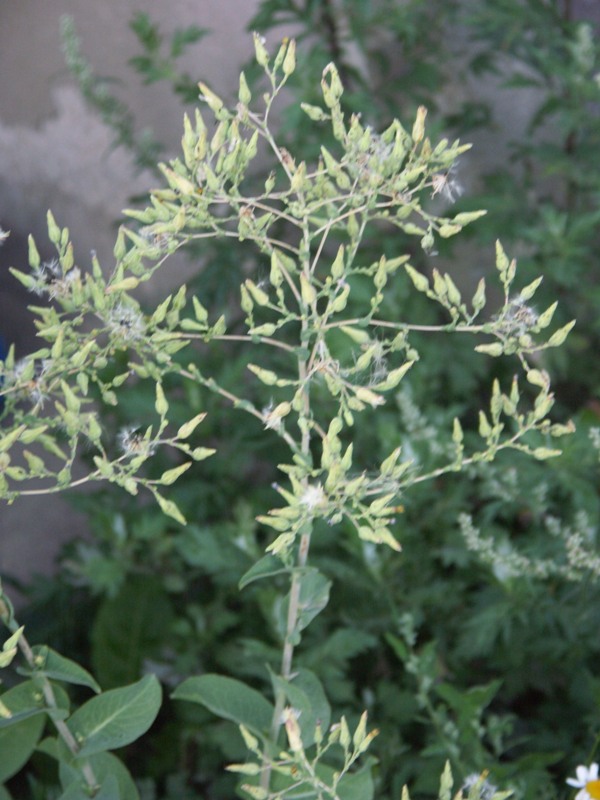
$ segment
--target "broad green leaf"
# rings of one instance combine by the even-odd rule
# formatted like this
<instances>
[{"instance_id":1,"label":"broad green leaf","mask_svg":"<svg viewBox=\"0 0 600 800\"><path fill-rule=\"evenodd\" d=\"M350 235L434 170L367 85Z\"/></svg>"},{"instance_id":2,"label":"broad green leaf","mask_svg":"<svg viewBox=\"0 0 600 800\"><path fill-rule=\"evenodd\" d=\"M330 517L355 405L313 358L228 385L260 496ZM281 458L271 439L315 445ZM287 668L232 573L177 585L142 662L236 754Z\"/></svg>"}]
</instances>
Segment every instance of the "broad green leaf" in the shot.
<instances>
[{"instance_id":1,"label":"broad green leaf","mask_svg":"<svg viewBox=\"0 0 600 800\"><path fill-rule=\"evenodd\" d=\"M312 671L300 667L292 681L285 681L281 677L272 675L273 684L275 689L284 692L289 705L300 712L299 719L303 745L307 748L315 742L315 731L318 724L324 733L329 729L331 714L330 707L320 681Z\"/></svg>"},{"instance_id":2,"label":"broad green leaf","mask_svg":"<svg viewBox=\"0 0 600 800\"><path fill-rule=\"evenodd\" d=\"M0 783L4 782L17 773L28 760L34 750L41 735L46 720L39 697L39 691L31 680L18 685L4 693L0 696L3 704L14 714L21 712L31 713L19 721L0 729Z\"/></svg>"},{"instance_id":3,"label":"broad green leaf","mask_svg":"<svg viewBox=\"0 0 600 800\"><path fill-rule=\"evenodd\" d=\"M367 764L360 770L344 776L340 781L337 788L337 792L340 800L372 800L375 789L371 766Z\"/></svg>"},{"instance_id":4,"label":"broad green leaf","mask_svg":"<svg viewBox=\"0 0 600 800\"><path fill-rule=\"evenodd\" d=\"M87 759L102 788L100 792L96 797L104 797L116 800L139 800L139 793L129 772L121 760L111 753L99 753ZM77 769L77 764L68 764L60 762L59 774L62 786L66 789L70 789L73 784L83 786L80 769ZM111 790L116 794L110 795L106 793ZM89 800L89 795L84 794L83 797Z\"/></svg>"},{"instance_id":5,"label":"broad green leaf","mask_svg":"<svg viewBox=\"0 0 600 800\"><path fill-rule=\"evenodd\" d=\"M106 689L114 688L137 681L142 673L143 659L157 657L162 644L162 631L167 630L171 624L174 614L170 599L159 579L148 576L130 576L117 595L104 601L97 614L91 632L93 670L101 685Z\"/></svg>"},{"instance_id":6,"label":"broad green leaf","mask_svg":"<svg viewBox=\"0 0 600 800\"><path fill-rule=\"evenodd\" d=\"M47 646L34 646L33 651L38 659L38 669L51 679L62 681L68 683L86 686L90 688L97 693L101 691L100 687L90 673L75 662L63 656Z\"/></svg>"},{"instance_id":7,"label":"broad green leaf","mask_svg":"<svg viewBox=\"0 0 600 800\"><path fill-rule=\"evenodd\" d=\"M441 683L436 686L436 691L456 712L474 715L489 704L498 692L504 681L498 679L492 681L488 684L481 686L477 686L464 690L459 690L447 683Z\"/></svg>"},{"instance_id":8,"label":"broad green leaf","mask_svg":"<svg viewBox=\"0 0 600 800\"><path fill-rule=\"evenodd\" d=\"M269 730L274 712L272 704L256 690L237 680L214 674L207 674L202 676L187 678L175 691L171 696L175 699L199 703L205 706L216 715L243 725L255 732L262 733Z\"/></svg>"},{"instance_id":9,"label":"broad green leaf","mask_svg":"<svg viewBox=\"0 0 600 800\"><path fill-rule=\"evenodd\" d=\"M102 781L99 789L94 795L94 800L125 800L125 796L121 793L118 780L114 775L107 775ZM81 779L71 783L59 798L59 800L89 800L90 794L87 789L84 781ZM136 797L136 795L129 795L131 798Z\"/></svg>"},{"instance_id":10,"label":"broad green leaf","mask_svg":"<svg viewBox=\"0 0 600 800\"><path fill-rule=\"evenodd\" d=\"M111 690L91 699L75 712L68 721L68 726L78 741L82 742L80 756L87 756L125 746L138 738L147 731L154 721L160 707L162 694L160 684L155 676L149 674L136 683L117 689Z\"/></svg>"},{"instance_id":11,"label":"broad green leaf","mask_svg":"<svg viewBox=\"0 0 600 800\"><path fill-rule=\"evenodd\" d=\"M393 634L389 633L384 636L390 645L399 659L404 662L408 661L409 656L409 652L404 642Z\"/></svg>"},{"instance_id":12,"label":"broad green leaf","mask_svg":"<svg viewBox=\"0 0 600 800\"><path fill-rule=\"evenodd\" d=\"M86 800L89 796L89 792L86 793L83 782L76 781L70 784L68 788L61 794L58 800ZM117 794L115 800L120 800Z\"/></svg>"}]
</instances>

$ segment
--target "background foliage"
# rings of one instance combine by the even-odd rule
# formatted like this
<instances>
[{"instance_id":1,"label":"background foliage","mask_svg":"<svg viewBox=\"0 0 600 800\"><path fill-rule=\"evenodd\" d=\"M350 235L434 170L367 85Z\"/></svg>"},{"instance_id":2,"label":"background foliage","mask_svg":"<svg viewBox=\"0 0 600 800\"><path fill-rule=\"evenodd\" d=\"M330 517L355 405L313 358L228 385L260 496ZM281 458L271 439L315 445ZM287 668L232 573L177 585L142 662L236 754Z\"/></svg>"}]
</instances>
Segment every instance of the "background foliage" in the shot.
<instances>
[{"instance_id":1,"label":"background foliage","mask_svg":"<svg viewBox=\"0 0 600 800\"><path fill-rule=\"evenodd\" d=\"M323 64L335 60L345 85L344 106L381 130L396 115L411 120L424 102L434 128L452 138L498 129L493 99L456 101L455 83L493 79L496 92L530 92L532 111L526 138L502 141L495 167L466 181L470 156L463 156L458 171L447 175L434 200L453 213L487 207L489 214L469 228L468 259L477 260L500 237L509 252L518 254L522 284L544 274L536 300L542 310L558 297L555 323L579 322L562 349L545 351L541 365L558 378L556 417L576 420L577 432L561 442L565 454L549 462L535 462L511 452L493 464L470 466L468 476L446 474L408 495L397 527L402 556L322 532L313 560L333 584L328 610L307 629L298 665L318 673L331 704L355 726L364 707L382 732L372 745L377 798L396 798L407 781L417 794L436 795L443 764L449 758L459 779L488 768L494 782L524 798L563 796L563 777L597 751L600 711L597 621L598 571L573 568L564 554L580 545L597 549L598 497L600 302L598 252L599 49L593 23L566 1L506 0L499 2L343 2L266 0L251 25L263 33L278 25L293 26L304 65L289 81L290 104L315 103ZM114 487L72 499L89 513L93 539L68 547L58 576L29 589L30 605L23 617L30 641L45 641L86 665L105 690L139 680L154 671L166 687L175 687L186 675L221 672L265 688L265 666L278 658L272 630L276 587L258 582L239 592L238 581L265 548L264 532L254 518L271 505L275 466L284 457L259 426L223 407L219 398L175 381L166 387L176 423L206 410L202 437L221 454L184 473L171 494L190 524L184 529ZM425 334L417 340L425 368L358 429L355 451L364 463L378 465L400 433L422 470L434 469L444 455L441 440L453 417L476 415L492 377L509 378L495 360L482 358L456 338L430 340ZM232 797L236 780L220 766L246 757L224 723L202 708L168 703L142 745L132 744L124 756L147 798ZM131 64L146 82L168 79L185 103L195 100L197 76L180 75L176 57L203 34L198 28L166 37L142 14L132 22L142 48ZM81 60L71 28L65 27L67 57L86 95L144 167L154 162L160 145L136 135L135 122ZM231 304L243 274L256 275L256 267L229 241L203 246L197 283L206 306ZM378 231L363 245L375 255L411 252L411 262L429 275L432 267L465 259L465 250L453 254L451 240L425 254L399 232ZM106 420L116 432L153 414L155 398L142 384L128 392ZM232 342L225 358L206 352L206 369L232 390L245 380L247 355ZM28 779L18 772L8 785L16 797L51 797L54 777L40 754ZM305 115L282 114L286 147L311 159L318 148ZM445 321L432 304L411 293L409 317L427 326ZM398 278L395 291L386 295L386 311L406 316L409 279ZM53 610L77 602L85 611L79 631ZM270 391L257 389L256 407L269 405ZM251 67L246 72L251 86L261 78ZM168 468L157 452L156 475Z\"/></svg>"}]
</instances>

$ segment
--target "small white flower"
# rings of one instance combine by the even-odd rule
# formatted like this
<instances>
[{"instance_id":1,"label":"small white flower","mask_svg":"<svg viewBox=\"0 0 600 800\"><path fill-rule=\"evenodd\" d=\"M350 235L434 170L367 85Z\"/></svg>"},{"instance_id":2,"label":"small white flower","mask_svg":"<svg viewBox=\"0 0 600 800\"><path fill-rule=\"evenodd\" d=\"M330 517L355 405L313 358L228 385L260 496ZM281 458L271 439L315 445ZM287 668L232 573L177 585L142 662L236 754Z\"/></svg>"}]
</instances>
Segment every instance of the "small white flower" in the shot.
<instances>
[{"instance_id":1,"label":"small white flower","mask_svg":"<svg viewBox=\"0 0 600 800\"><path fill-rule=\"evenodd\" d=\"M0 226L0 245L4 243L5 240L9 237L10 233L10 231L4 231Z\"/></svg>"},{"instance_id":2,"label":"small white flower","mask_svg":"<svg viewBox=\"0 0 600 800\"><path fill-rule=\"evenodd\" d=\"M571 786L580 789L574 800L600 800L600 791L599 768L598 763L594 762L588 767L581 765L577 766L576 771L576 778L568 778L566 783Z\"/></svg>"},{"instance_id":3,"label":"small white flower","mask_svg":"<svg viewBox=\"0 0 600 800\"><path fill-rule=\"evenodd\" d=\"M312 511L325 503L326 497L321 484L315 484L313 485L309 485L306 489L300 500L301 504L305 506L310 511Z\"/></svg>"}]
</instances>

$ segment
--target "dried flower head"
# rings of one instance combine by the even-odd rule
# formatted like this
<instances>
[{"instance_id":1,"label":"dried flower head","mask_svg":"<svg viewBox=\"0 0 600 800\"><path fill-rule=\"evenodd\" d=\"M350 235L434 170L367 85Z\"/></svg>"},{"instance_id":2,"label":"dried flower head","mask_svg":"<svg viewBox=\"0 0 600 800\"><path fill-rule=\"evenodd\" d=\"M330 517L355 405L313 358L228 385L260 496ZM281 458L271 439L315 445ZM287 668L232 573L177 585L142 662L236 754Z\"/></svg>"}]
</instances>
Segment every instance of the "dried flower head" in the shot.
<instances>
[{"instance_id":1,"label":"dried flower head","mask_svg":"<svg viewBox=\"0 0 600 800\"><path fill-rule=\"evenodd\" d=\"M120 430L117 437L119 448L125 456L133 458L138 456L149 457L154 453L155 446L146 435L142 434L139 428L135 426L127 426Z\"/></svg>"},{"instance_id":2,"label":"dried flower head","mask_svg":"<svg viewBox=\"0 0 600 800\"><path fill-rule=\"evenodd\" d=\"M140 340L144 335L146 328L144 318L142 314L137 308L120 303L109 311L106 321L109 330L116 336L128 343L132 343Z\"/></svg>"},{"instance_id":3,"label":"dried flower head","mask_svg":"<svg viewBox=\"0 0 600 800\"><path fill-rule=\"evenodd\" d=\"M527 304L527 302L519 295L510 300L506 307L501 311L497 319L506 334L513 336L521 336L529 332L537 323L539 318L535 309Z\"/></svg>"},{"instance_id":4,"label":"dried flower head","mask_svg":"<svg viewBox=\"0 0 600 800\"><path fill-rule=\"evenodd\" d=\"M431 179L432 194L432 198L439 195L452 204L462 195L464 191L463 187L455 177L456 167L456 162L445 172L434 174Z\"/></svg>"},{"instance_id":5,"label":"dried flower head","mask_svg":"<svg viewBox=\"0 0 600 800\"><path fill-rule=\"evenodd\" d=\"M163 231L156 231L150 226L146 226L140 229L140 233L144 240L151 246L162 252L167 250L171 240L168 234Z\"/></svg>"},{"instance_id":6,"label":"dried flower head","mask_svg":"<svg viewBox=\"0 0 600 800\"><path fill-rule=\"evenodd\" d=\"M32 276L34 280L34 284L30 290L38 296L46 295L51 299L66 297L71 293L73 283L79 280L81 276L79 268L74 267L65 272L57 258L52 260L43 262L32 270Z\"/></svg>"},{"instance_id":7,"label":"dried flower head","mask_svg":"<svg viewBox=\"0 0 600 800\"><path fill-rule=\"evenodd\" d=\"M14 368L4 375L6 386L15 388L19 397L29 400L33 405L42 407L47 396L47 383L46 379L52 363L50 359L42 359L34 361L32 374L29 359L22 359L15 363Z\"/></svg>"}]
</instances>

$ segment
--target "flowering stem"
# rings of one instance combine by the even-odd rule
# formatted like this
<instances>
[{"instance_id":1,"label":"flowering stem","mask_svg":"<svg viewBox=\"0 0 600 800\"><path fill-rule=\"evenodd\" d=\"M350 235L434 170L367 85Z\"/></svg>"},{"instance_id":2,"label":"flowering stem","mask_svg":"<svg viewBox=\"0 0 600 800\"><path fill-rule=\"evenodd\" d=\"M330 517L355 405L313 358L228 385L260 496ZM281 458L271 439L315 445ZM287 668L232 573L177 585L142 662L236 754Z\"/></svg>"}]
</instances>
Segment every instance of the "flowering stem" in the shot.
<instances>
[{"instance_id":1,"label":"flowering stem","mask_svg":"<svg viewBox=\"0 0 600 800\"><path fill-rule=\"evenodd\" d=\"M285 637L283 647L280 674L284 681L289 681L292 675L292 667L300 608L301 577L303 568L307 565L312 529L312 522L308 521L301 530L295 568L292 573ZM282 714L284 710L286 696L282 688L276 689L275 706L271 724L271 740L275 746L282 723ZM308 380L308 367L305 359L299 359L298 364L299 380L303 388L303 402L302 415L305 421L310 420L310 398ZM308 424L300 425L302 432L300 453L303 457L310 458L310 430ZM261 788L268 792L270 783L271 767L265 760L261 777ZM303 334L307 325L306 315L303 315ZM304 479L307 487L308 480Z\"/></svg>"}]
</instances>

